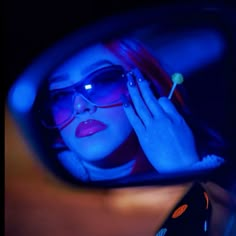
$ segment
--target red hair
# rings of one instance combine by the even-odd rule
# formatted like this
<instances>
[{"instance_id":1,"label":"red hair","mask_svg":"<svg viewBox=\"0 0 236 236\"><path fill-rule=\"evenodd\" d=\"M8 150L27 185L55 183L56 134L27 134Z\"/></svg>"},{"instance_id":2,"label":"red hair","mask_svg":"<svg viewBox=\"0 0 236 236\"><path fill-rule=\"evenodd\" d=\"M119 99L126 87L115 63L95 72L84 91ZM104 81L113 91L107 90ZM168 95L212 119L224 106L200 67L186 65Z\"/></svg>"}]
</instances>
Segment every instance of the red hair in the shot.
<instances>
[{"instance_id":1,"label":"red hair","mask_svg":"<svg viewBox=\"0 0 236 236\"><path fill-rule=\"evenodd\" d=\"M158 61L141 42L136 39L121 39L119 40L113 40L105 43L106 48L107 48L127 65L128 69L132 69L137 67L145 77L152 81L155 86L157 91L156 90L158 96L167 96L170 91L172 86L172 82L170 77L164 69L163 69ZM177 87L173 93L173 97L172 99L175 104L183 108L184 104L183 99Z\"/></svg>"}]
</instances>

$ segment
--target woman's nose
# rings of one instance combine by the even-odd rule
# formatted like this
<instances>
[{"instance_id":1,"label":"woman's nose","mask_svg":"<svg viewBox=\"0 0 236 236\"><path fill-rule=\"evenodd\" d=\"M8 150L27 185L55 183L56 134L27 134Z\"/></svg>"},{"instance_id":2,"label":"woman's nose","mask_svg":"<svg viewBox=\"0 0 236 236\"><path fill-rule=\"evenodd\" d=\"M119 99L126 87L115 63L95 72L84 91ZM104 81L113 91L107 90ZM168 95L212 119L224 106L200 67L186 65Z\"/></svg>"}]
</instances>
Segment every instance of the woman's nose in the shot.
<instances>
[{"instance_id":1,"label":"woman's nose","mask_svg":"<svg viewBox=\"0 0 236 236\"><path fill-rule=\"evenodd\" d=\"M74 107L76 115L77 114L89 113L91 114L95 112L96 110L96 106L90 102L85 98L82 96L84 95L76 94L74 102Z\"/></svg>"}]
</instances>

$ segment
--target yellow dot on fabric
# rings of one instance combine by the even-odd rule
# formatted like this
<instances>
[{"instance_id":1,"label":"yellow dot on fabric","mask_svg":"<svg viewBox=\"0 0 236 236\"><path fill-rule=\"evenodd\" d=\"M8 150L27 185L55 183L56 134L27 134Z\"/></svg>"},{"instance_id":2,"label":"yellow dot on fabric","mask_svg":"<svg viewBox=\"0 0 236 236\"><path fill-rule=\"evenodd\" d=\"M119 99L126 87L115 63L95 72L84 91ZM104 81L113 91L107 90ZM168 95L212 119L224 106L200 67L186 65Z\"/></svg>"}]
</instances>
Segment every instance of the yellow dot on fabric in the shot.
<instances>
[{"instance_id":1,"label":"yellow dot on fabric","mask_svg":"<svg viewBox=\"0 0 236 236\"><path fill-rule=\"evenodd\" d=\"M189 205L185 204L181 206L176 209L172 215L172 218L176 218L180 216L185 212L188 207L188 206Z\"/></svg>"}]
</instances>

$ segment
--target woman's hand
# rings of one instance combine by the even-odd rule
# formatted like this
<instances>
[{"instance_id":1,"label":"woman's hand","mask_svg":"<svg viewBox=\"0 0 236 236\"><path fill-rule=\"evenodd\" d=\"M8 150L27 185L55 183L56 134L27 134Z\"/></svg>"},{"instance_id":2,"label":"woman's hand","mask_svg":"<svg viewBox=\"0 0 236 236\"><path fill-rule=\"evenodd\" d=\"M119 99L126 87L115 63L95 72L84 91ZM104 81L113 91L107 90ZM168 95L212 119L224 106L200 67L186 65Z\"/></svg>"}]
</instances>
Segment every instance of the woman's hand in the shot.
<instances>
[{"instance_id":1,"label":"woman's hand","mask_svg":"<svg viewBox=\"0 0 236 236\"><path fill-rule=\"evenodd\" d=\"M128 88L132 104L132 105L124 101L125 112L138 137L141 146L151 164L161 173L175 171L179 171L186 169L199 160L195 145L193 134L183 118L178 112L174 106L168 98L164 97L157 99L153 94L149 86L149 82L145 80L140 72L137 69L132 72L134 75L128 74Z\"/></svg>"}]
</instances>

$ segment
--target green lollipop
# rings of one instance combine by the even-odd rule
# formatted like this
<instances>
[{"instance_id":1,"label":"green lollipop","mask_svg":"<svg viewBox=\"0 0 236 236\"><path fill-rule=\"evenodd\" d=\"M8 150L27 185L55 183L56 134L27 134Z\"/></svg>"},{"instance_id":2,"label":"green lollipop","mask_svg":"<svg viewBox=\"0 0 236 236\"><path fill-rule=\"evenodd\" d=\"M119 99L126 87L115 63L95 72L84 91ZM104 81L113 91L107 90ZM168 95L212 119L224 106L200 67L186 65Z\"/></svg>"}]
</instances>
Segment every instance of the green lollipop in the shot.
<instances>
[{"instance_id":1,"label":"green lollipop","mask_svg":"<svg viewBox=\"0 0 236 236\"><path fill-rule=\"evenodd\" d=\"M179 84L183 83L184 79L182 74L180 73L174 73L171 77L173 84L170 92L168 96L168 99L171 99L172 96L175 88L177 85L178 84Z\"/></svg>"}]
</instances>

